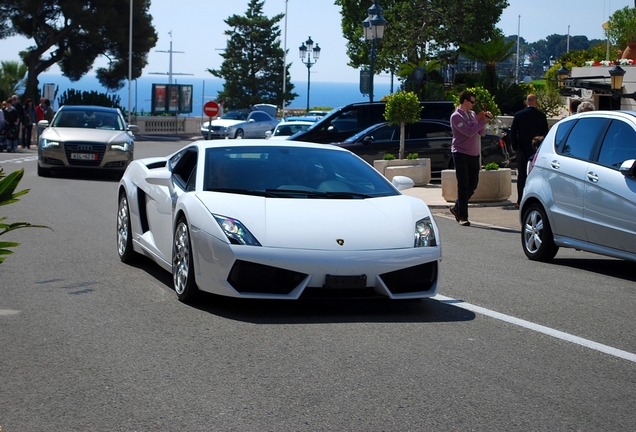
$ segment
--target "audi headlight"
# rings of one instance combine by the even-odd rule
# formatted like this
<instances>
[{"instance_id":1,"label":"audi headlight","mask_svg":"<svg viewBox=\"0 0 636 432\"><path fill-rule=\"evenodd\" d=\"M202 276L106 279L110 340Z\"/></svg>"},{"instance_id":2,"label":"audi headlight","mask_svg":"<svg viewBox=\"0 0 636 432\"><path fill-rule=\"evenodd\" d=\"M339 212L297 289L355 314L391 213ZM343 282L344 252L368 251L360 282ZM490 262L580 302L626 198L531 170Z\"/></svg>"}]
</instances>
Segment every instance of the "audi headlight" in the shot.
<instances>
[{"instance_id":1,"label":"audi headlight","mask_svg":"<svg viewBox=\"0 0 636 432\"><path fill-rule=\"evenodd\" d=\"M126 142L126 143L115 144L111 144L110 146L110 150L126 152L130 151L130 143Z\"/></svg>"},{"instance_id":2,"label":"audi headlight","mask_svg":"<svg viewBox=\"0 0 636 432\"><path fill-rule=\"evenodd\" d=\"M243 245L262 246L258 241L240 221L228 217L217 215L213 215L213 216L230 242L232 244L239 245Z\"/></svg>"},{"instance_id":3,"label":"audi headlight","mask_svg":"<svg viewBox=\"0 0 636 432\"><path fill-rule=\"evenodd\" d=\"M43 149L48 148L59 148L60 146L60 142L58 141L54 141L46 139L42 139L41 142L41 146Z\"/></svg>"},{"instance_id":4,"label":"audi headlight","mask_svg":"<svg viewBox=\"0 0 636 432\"><path fill-rule=\"evenodd\" d=\"M437 246L437 242L435 230L434 226L430 217L427 217L416 222L415 227L415 236L414 247L426 247Z\"/></svg>"}]
</instances>

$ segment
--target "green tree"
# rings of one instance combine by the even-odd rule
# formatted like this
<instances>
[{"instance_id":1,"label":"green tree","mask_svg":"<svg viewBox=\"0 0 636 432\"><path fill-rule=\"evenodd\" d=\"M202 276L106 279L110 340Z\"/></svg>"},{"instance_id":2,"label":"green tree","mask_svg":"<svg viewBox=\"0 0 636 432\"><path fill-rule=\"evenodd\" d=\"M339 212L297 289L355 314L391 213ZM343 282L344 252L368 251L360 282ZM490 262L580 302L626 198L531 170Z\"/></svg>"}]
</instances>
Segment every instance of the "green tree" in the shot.
<instances>
[{"instance_id":1,"label":"green tree","mask_svg":"<svg viewBox=\"0 0 636 432\"><path fill-rule=\"evenodd\" d=\"M382 0L383 15L388 22L375 64L375 72L386 71L396 72L399 65L409 62L417 64L423 61L438 58L448 49L461 43L466 44L486 41L496 33L495 25L499 20L503 11L509 5L507 0L436 0L420 1L398 0ZM367 9L372 5L371 1L349 0L335 0L335 4L342 6L341 19L342 32L347 42L347 54L350 59L349 65L356 68L369 64L369 56L370 44L364 40L362 22L367 16Z\"/></svg>"},{"instance_id":2,"label":"green tree","mask_svg":"<svg viewBox=\"0 0 636 432\"><path fill-rule=\"evenodd\" d=\"M495 118L501 115L500 109L495 100L494 96L486 89L479 86L464 89L476 94L476 103L473 107L473 110L477 113L484 111L490 111L493 117L489 123L494 123ZM459 106L459 94L463 89L456 89L456 93L453 97L455 104Z\"/></svg>"},{"instance_id":3,"label":"green tree","mask_svg":"<svg viewBox=\"0 0 636 432\"><path fill-rule=\"evenodd\" d=\"M133 1L133 35L132 78L138 78L147 63L147 53L156 45L157 35L152 25L152 18L148 11L151 0L93 0L86 2L63 0L1 0L0 5L0 37L19 35L33 40L34 45L19 54L28 68L28 74L25 94L34 100L38 98L38 76L49 69L53 64L58 64L63 75L75 82L90 71L96 59L102 55L110 61L108 67L97 68L96 74L101 84L109 89L116 90L122 88L128 75L129 43L129 27L130 1Z\"/></svg>"},{"instance_id":4,"label":"green tree","mask_svg":"<svg viewBox=\"0 0 636 432\"><path fill-rule=\"evenodd\" d=\"M267 103L281 106L283 102L283 78L284 52L280 45L280 28L278 24L285 14L279 14L267 19L262 12L265 0L251 0L245 15L233 15L224 21L231 29L224 32L229 38L225 49L221 54L224 60L219 70L207 69L211 74L225 80L223 89L218 95L218 99L225 100L226 106L234 108L244 108L260 103ZM288 104L299 95L292 91L295 86L291 83L288 66L286 76L286 89L284 97Z\"/></svg>"},{"instance_id":5,"label":"green tree","mask_svg":"<svg viewBox=\"0 0 636 432\"><path fill-rule=\"evenodd\" d=\"M612 43L620 49L625 49L629 43L636 42L636 8L631 8L627 6L614 12L610 17L608 23L607 35Z\"/></svg>"},{"instance_id":6,"label":"green tree","mask_svg":"<svg viewBox=\"0 0 636 432\"><path fill-rule=\"evenodd\" d=\"M423 61L418 64L409 62L399 65L397 74L402 81L402 89L406 91L411 91L415 93L420 100L443 100L445 97L445 90L443 76L437 71L443 66L438 60L431 60L429 61Z\"/></svg>"},{"instance_id":7,"label":"green tree","mask_svg":"<svg viewBox=\"0 0 636 432\"><path fill-rule=\"evenodd\" d=\"M505 61L509 59L513 56L515 43L512 41L507 41L501 36L496 36L485 43L461 44L460 47L467 58L480 62L485 64L484 75L484 86L491 94L495 94L497 90L497 72L496 68L497 64Z\"/></svg>"},{"instance_id":8,"label":"green tree","mask_svg":"<svg viewBox=\"0 0 636 432\"><path fill-rule=\"evenodd\" d=\"M23 88L27 70L26 65L20 63L16 61L2 61L1 63L0 76L0 99L5 100L14 94L19 94Z\"/></svg>"},{"instance_id":9,"label":"green tree","mask_svg":"<svg viewBox=\"0 0 636 432\"><path fill-rule=\"evenodd\" d=\"M387 96L384 117L390 124L400 124L400 140L399 159L404 159L405 145L405 123L414 123L420 120L421 116L422 107L416 94L412 92L402 91Z\"/></svg>"},{"instance_id":10,"label":"green tree","mask_svg":"<svg viewBox=\"0 0 636 432\"><path fill-rule=\"evenodd\" d=\"M118 108L123 111L126 111L121 105L121 98L117 95L111 95L104 93L100 93L96 91L78 91L74 89L67 89L59 98L59 102L60 106L65 105L94 105L107 107Z\"/></svg>"}]
</instances>

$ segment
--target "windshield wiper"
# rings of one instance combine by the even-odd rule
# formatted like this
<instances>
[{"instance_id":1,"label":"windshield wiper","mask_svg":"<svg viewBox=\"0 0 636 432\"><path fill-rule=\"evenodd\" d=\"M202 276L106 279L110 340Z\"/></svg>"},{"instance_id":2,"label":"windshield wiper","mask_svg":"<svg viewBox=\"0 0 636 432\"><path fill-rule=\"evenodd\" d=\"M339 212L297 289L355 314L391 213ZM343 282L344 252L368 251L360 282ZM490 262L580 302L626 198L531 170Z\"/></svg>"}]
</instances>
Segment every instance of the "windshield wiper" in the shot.
<instances>
[{"instance_id":1,"label":"windshield wiper","mask_svg":"<svg viewBox=\"0 0 636 432\"><path fill-rule=\"evenodd\" d=\"M208 188L207 191L215 192L228 193L236 194L249 195L268 197L278 197L277 195L269 191L259 190L235 189L236 188Z\"/></svg>"},{"instance_id":2,"label":"windshield wiper","mask_svg":"<svg viewBox=\"0 0 636 432\"><path fill-rule=\"evenodd\" d=\"M284 189L266 189L265 192L266 192L279 197L297 197L299 196L309 198L343 199L362 199L371 198L370 195L352 192L330 192L306 190Z\"/></svg>"}]
</instances>

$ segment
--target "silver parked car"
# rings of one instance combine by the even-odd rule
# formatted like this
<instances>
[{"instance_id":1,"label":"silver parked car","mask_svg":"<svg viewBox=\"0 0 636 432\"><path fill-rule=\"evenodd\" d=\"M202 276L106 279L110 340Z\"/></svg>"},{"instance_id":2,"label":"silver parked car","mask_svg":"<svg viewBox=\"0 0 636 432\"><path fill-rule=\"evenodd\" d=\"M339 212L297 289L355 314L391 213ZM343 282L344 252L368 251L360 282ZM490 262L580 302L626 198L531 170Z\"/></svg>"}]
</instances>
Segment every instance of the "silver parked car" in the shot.
<instances>
[{"instance_id":1,"label":"silver parked car","mask_svg":"<svg viewBox=\"0 0 636 432\"><path fill-rule=\"evenodd\" d=\"M52 170L63 169L99 169L123 173L128 165L134 159L134 133L140 129L133 125L128 125L119 109L99 106L79 106L65 105L58 110L50 124L45 120L38 122L38 126L44 128L38 142L38 176L50 176Z\"/></svg>"},{"instance_id":2,"label":"silver parked car","mask_svg":"<svg viewBox=\"0 0 636 432\"><path fill-rule=\"evenodd\" d=\"M593 111L575 115L560 121L547 134L538 152L526 183L520 207L522 230L521 239L524 252L530 260L549 261L554 257L560 247L567 247L622 259L636 261L636 111Z\"/></svg>"},{"instance_id":3,"label":"silver parked car","mask_svg":"<svg viewBox=\"0 0 636 432\"><path fill-rule=\"evenodd\" d=\"M217 119L204 123L200 129L201 134L204 139L233 138L265 138L267 131L273 131L279 121L266 112L261 110L232 110Z\"/></svg>"}]
</instances>

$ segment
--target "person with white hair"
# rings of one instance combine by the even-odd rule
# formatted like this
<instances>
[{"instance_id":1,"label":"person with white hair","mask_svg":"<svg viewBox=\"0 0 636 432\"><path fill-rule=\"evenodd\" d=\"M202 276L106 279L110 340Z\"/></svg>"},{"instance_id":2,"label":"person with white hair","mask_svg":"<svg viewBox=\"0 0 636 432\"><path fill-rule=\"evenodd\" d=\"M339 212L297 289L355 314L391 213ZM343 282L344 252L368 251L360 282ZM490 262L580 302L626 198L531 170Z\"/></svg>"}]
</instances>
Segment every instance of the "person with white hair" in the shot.
<instances>
[{"instance_id":1,"label":"person with white hair","mask_svg":"<svg viewBox=\"0 0 636 432\"><path fill-rule=\"evenodd\" d=\"M579 104L579 105L577 109L577 113L586 112L595 110L595 106L592 102L588 101L584 101Z\"/></svg>"}]
</instances>

